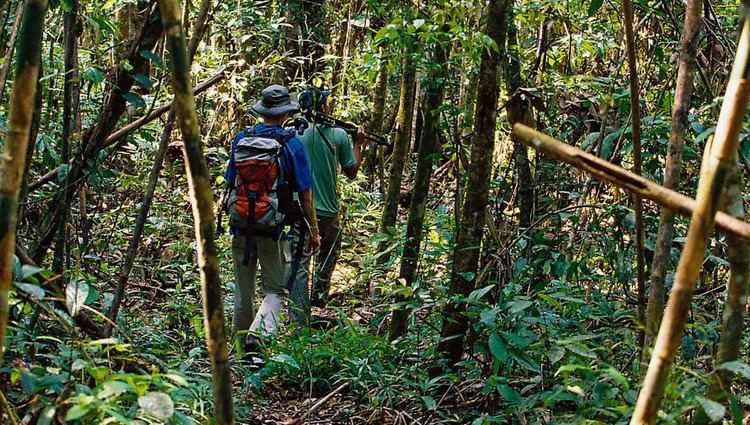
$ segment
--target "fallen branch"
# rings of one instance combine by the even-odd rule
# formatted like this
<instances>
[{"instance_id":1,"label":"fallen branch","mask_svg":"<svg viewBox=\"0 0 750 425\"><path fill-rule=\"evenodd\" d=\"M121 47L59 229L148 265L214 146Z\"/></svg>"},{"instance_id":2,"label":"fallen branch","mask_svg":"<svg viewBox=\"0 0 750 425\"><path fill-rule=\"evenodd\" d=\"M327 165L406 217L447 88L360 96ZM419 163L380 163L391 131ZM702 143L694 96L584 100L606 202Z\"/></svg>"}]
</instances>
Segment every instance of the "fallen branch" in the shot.
<instances>
[{"instance_id":1,"label":"fallen branch","mask_svg":"<svg viewBox=\"0 0 750 425\"><path fill-rule=\"evenodd\" d=\"M105 148L110 147L131 133L158 118L171 109L173 102L169 102L164 105L154 109L152 112L134 121L117 131L111 134L105 141ZM62 164L44 174L37 180L29 184L28 189L29 193L34 191L46 184L57 178L62 166ZM196 86L193 91L195 95L201 94L225 78L225 74L223 70Z\"/></svg>"},{"instance_id":2,"label":"fallen branch","mask_svg":"<svg viewBox=\"0 0 750 425\"><path fill-rule=\"evenodd\" d=\"M298 418L285 422L284 425L300 425L304 424L306 419L312 414L318 410L326 403L337 394L346 388L350 384L346 383L343 383L328 394L320 399L312 406L308 410L305 414Z\"/></svg>"},{"instance_id":3,"label":"fallen branch","mask_svg":"<svg viewBox=\"0 0 750 425\"><path fill-rule=\"evenodd\" d=\"M547 135L520 124L515 124L510 136L551 157L574 166L600 179L613 184L627 191L640 194L644 198L670 209L684 216L690 216L696 206L696 200L652 182L633 173L627 171L600 158L557 140ZM750 241L750 224L719 211L716 215L716 226L725 232Z\"/></svg>"}]
</instances>

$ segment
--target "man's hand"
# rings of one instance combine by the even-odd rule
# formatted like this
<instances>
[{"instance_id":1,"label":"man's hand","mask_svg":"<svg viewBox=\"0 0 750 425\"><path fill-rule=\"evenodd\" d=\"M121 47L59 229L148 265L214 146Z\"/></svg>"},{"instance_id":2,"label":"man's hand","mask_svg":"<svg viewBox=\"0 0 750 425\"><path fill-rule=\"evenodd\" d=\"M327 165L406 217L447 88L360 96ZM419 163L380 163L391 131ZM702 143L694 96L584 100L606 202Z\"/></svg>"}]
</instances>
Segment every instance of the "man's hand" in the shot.
<instances>
[{"instance_id":1,"label":"man's hand","mask_svg":"<svg viewBox=\"0 0 750 425\"><path fill-rule=\"evenodd\" d=\"M320 248L321 244L321 240L318 232L317 231L313 234L310 234L307 240L307 250L310 255L315 255Z\"/></svg>"},{"instance_id":2,"label":"man's hand","mask_svg":"<svg viewBox=\"0 0 750 425\"><path fill-rule=\"evenodd\" d=\"M365 146L368 140L365 137L365 129L363 125L359 125L356 133L353 138L354 145Z\"/></svg>"}]
</instances>

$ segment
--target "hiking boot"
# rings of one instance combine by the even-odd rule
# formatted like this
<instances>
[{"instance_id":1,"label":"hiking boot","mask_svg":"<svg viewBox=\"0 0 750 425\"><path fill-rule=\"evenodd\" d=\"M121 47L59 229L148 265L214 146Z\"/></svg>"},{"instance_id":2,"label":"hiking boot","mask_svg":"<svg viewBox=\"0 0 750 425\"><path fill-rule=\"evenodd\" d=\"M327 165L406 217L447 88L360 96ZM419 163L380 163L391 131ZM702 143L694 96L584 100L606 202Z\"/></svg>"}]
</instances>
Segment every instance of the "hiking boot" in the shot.
<instances>
[{"instance_id":1,"label":"hiking boot","mask_svg":"<svg viewBox=\"0 0 750 425\"><path fill-rule=\"evenodd\" d=\"M248 355L252 353L256 354L259 353L260 345L260 339L253 335L248 334L243 348L244 348L245 354Z\"/></svg>"}]
</instances>

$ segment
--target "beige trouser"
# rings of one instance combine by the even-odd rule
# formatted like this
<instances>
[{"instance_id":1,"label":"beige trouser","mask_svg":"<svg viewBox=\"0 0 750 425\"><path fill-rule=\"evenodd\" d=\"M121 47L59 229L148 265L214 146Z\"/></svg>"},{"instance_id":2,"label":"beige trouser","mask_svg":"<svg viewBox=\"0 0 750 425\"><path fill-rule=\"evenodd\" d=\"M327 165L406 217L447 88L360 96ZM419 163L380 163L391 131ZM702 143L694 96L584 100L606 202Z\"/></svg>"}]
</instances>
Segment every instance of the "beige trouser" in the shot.
<instances>
[{"instance_id":1,"label":"beige trouser","mask_svg":"<svg viewBox=\"0 0 750 425\"><path fill-rule=\"evenodd\" d=\"M284 298L287 291L286 286L290 271L291 255L289 241L285 240L276 241L270 238L262 237L251 237L250 244L246 245L246 235L234 235L232 239L232 252L235 275L235 289L233 323L234 334L248 330L252 333L263 337L274 332L282 320L281 312ZM261 284L260 289L264 296L263 301L257 313L253 312L256 286L256 275L259 262L261 271ZM243 264L246 248L250 249L248 265Z\"/></svg>"}]
</instances>

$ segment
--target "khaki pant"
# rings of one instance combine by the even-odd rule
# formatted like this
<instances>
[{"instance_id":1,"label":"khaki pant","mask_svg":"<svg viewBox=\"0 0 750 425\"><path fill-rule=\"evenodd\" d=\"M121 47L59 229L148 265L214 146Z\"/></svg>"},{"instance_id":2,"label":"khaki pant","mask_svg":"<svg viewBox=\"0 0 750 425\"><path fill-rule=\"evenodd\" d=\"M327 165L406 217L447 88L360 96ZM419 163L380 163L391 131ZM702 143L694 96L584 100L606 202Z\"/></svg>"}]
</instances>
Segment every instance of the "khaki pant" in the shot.
<instances>
[{"instance_id":1,"label":"khaki pant","mask_svg":"<svg viewBox=\"0 0 750 425\"><path fill-rule=\"evenodd\" d=\"M321 246L315 261L315 268L313 280L312 301L313 305L324 304L328 297L331 284L331 278L340 254L341 238L341 230L339 214L332 217L320 218L318 223L321 240ZM309 272L308 272L310 257L306 249L301 257L299 267L295 275L295 280L290 295L290 315L293 321L301 326L306 326L310 313L310 289L308 285ZM295 233L291 243L292 249L296 246L299 236ZM309 233L305 230L305 239L309 238Z\"/></svg>"},{"instance_id":2,"label":"khaki pant","mask_svg":"<svg viewBox=\"0 0 750 425\"><path fill-rule=\"evenodd\" d=\"M246 245L247 235L234 235L231 242L235 276L235 288L233 326L234 333L246 331L262 336L275 332L282 319L281 314L283 300L286 294L286 285L289 277L291 260L290 243L286 240L276 241L270 238L260 237L250 237L250 243ZM265 295L262 303L256 315L254 305L258 262L261 270L261 282L260 291ZM250 249L248 265L244 265L243 261L246 249Z\"/></svg>"}]
</instances>

